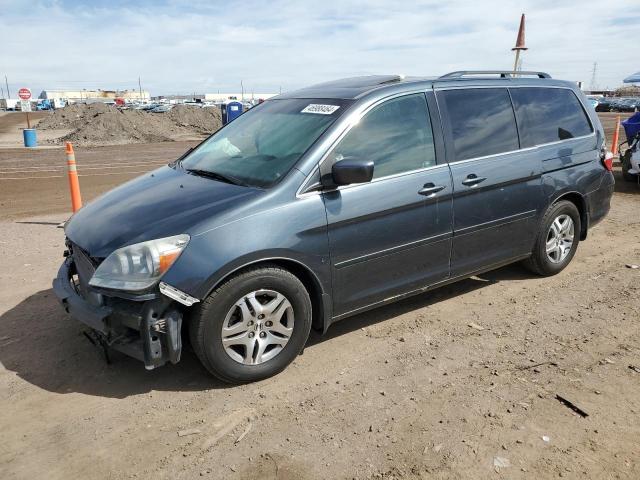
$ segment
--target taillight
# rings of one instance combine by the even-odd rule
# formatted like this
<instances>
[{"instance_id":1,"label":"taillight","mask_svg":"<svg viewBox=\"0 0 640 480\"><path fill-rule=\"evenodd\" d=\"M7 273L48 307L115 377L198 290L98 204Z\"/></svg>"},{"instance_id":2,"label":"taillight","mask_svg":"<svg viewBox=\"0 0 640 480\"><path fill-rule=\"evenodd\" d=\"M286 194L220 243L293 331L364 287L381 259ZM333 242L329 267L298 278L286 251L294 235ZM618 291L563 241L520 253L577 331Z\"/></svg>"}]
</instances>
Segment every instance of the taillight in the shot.
<instances>
[{"instance_id":1,"label":"taillight","mask_svg":"<svg viewBox=\"0 0 640 480\"><path fill-rule=\"evenodd\" d=\"M613 162L614 156L612 152L608 151L607 151L602 159L602 162L604 166L608 171L612 171L613 167Z\"/></svg>"}]
</instances>

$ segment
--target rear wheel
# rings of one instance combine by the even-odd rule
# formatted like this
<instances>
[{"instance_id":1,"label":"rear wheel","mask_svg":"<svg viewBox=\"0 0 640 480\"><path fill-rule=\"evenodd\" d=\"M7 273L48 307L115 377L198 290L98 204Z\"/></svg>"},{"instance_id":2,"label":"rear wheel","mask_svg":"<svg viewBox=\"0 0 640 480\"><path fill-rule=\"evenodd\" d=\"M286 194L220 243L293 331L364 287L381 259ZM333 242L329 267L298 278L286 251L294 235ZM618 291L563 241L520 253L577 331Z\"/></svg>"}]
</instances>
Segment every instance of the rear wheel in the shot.
<instances>
[{"instance_id":1,"label":"rear wheel","mask_svg":"<svg viewBox=\"0 0 640 480\"><path fill-rule=\"evenodd\" d=\"M580 215L576 206L571 201L561 201L549 207L541 222L531 257L524 262L526 267L535 273L545 276L553 275L563 270L569 263L577 250L581 228Z\"/></svg>"},{"instance_id":2,"label":"rear wheel","mask_svg":"<svg viewBox=\"0 0 640 480\"><path fill-rule=\"evenodd\" d=\"M291 273L278 267L266 267L249 270L230 279L211 293L194 312L190 327L191 342L195 352L207 370L222 380L231 383L244 383L260 380L279 373L301 352L307 340L311 325L311 302L304 285Z\"/></svg>"}]
</instances>

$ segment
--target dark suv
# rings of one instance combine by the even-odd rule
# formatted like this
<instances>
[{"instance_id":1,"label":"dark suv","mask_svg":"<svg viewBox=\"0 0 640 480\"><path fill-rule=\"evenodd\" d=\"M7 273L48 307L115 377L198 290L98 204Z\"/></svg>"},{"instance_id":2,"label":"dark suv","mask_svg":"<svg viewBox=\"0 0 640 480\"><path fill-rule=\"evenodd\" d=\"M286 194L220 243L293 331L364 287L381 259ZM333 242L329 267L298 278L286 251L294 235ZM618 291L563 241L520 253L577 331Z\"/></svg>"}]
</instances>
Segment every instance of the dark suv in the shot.
<instances>
[{"instance_id":1,"label":"dark suv","mask_svg":"<svg viewBox=\"0 0 640 480\"><path fill-rule=\"evenodd\" d=\"M371 76L339 80L280 95L248 111L176 161L110 191L75 214L66 225L66 257L53 286L66 311L89 326L95 339L104 345L140 359L148 369L181 359L183 331L208 371L228 382L252 382L279 373L304 349L311 327L323 332L336 320L520 260L539 275L554 275L566 267L590 229L608 213L614 182L601 124L575 83L554 80L542 72L455 72L436 79Z\"/></svg>"}]
</instances>

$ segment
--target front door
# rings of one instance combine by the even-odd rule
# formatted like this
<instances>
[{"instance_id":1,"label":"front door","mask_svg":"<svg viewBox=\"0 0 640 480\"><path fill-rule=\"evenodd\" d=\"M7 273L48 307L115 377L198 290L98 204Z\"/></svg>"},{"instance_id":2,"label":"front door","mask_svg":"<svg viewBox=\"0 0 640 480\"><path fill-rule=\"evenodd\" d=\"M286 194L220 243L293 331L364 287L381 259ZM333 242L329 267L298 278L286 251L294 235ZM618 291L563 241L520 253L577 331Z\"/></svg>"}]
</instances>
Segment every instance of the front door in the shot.
<instances>
[{"instance_id":1,"label":"front door","mask_svg":"<svg viewBox=\"0 0 640 480\"><path fill-rule=\"evenodd\" d=\"M417 93L386 100L374 107L342 138L323 163L324 172L336 161L346 157L355 157L374 161L374 177L371 183L345 186L323 194L327 214L333 278L334 315L339 317L446 278L449 274L449 260L452 232L451 179L447 164L437 165L432 129L425 94Z\"/></svg>"}]
</instances>

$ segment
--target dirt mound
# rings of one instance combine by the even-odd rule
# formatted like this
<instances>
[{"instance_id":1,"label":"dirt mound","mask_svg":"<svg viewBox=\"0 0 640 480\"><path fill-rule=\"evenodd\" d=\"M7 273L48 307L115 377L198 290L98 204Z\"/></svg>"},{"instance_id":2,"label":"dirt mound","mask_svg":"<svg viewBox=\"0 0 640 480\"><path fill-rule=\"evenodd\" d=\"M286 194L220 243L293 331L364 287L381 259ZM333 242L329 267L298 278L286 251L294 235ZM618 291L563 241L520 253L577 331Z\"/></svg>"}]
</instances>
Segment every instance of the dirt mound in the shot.
<instances>
[{"instance_id":1,"label":"dirt mound","mask_svg":"<svg viewBox=\"0 0 640 480\"><path fill-rule=\"evenodd\" d=\"M168 112L169 117L176 125L191 129L203 134L209 134L221 127L222 123L220 109L213 107L201 108L190 106L178 105ZM215 130L211 130L211 125L216 125Z\"/></svg>"},{"instance_id":2,"label":"dirt mound","mask_svg":"<svg viewBox=\"0 0 640 480\"><path fill-rule=\"evenodd\" d=\"M78 145L92 146L99 145L111 145L197 139L214 132L221 127L221 117L219 109L178 105L168 112L158 113L136 110L121 110L113 106L102 104L75 104L56 111L39 123L38 130L72 130L69 134L49 142L55 144L70 141Z\"/></svg>"}]
</instances>

